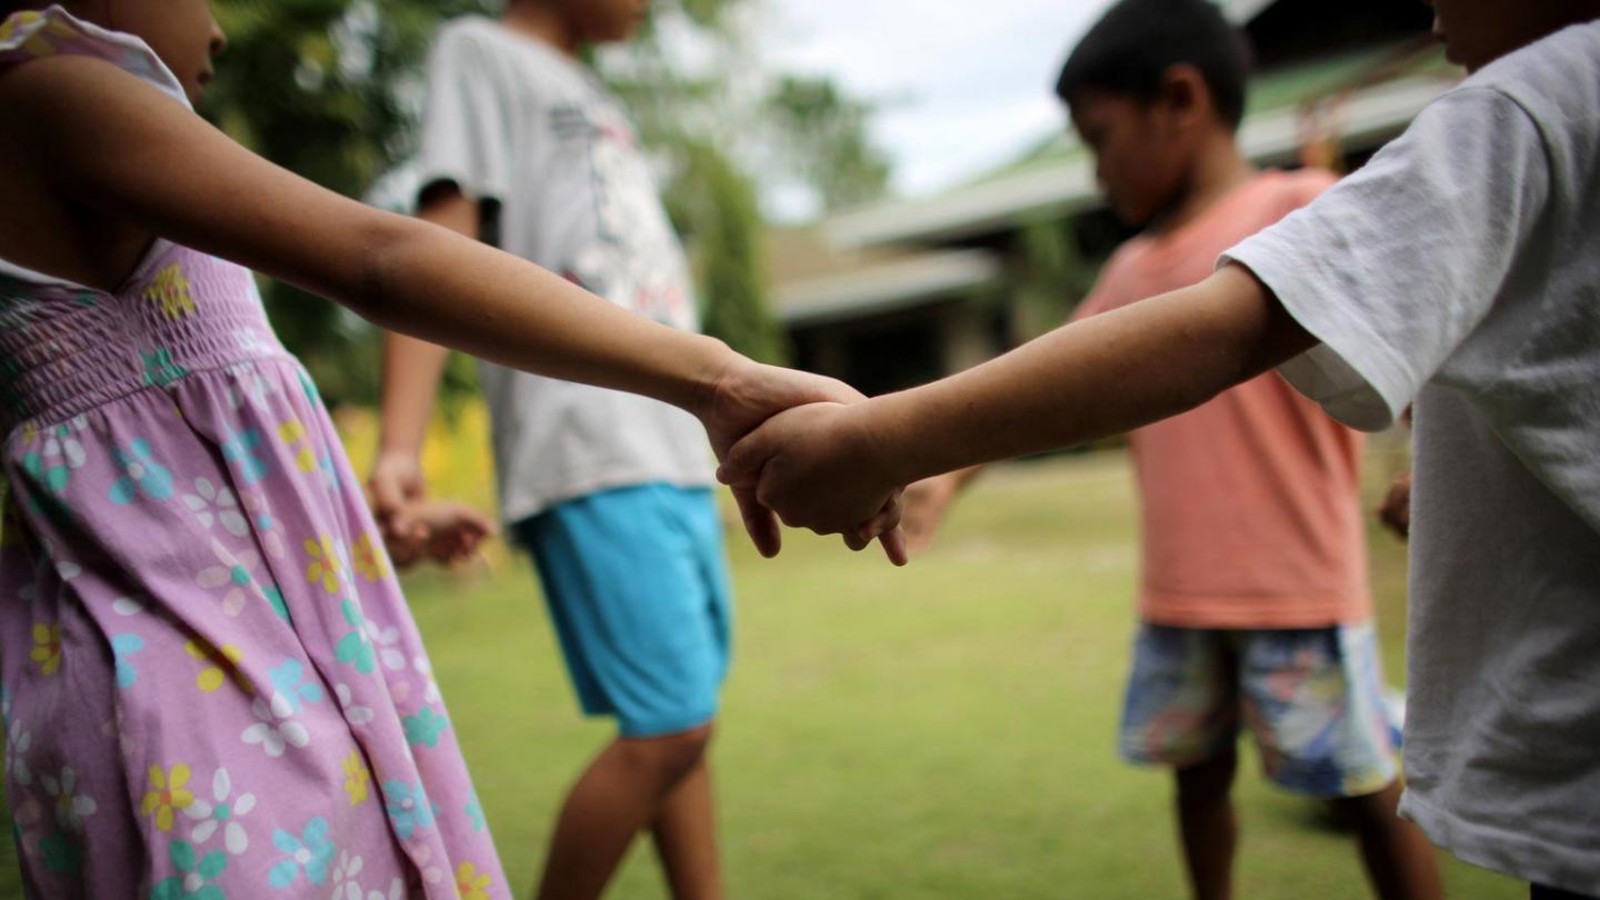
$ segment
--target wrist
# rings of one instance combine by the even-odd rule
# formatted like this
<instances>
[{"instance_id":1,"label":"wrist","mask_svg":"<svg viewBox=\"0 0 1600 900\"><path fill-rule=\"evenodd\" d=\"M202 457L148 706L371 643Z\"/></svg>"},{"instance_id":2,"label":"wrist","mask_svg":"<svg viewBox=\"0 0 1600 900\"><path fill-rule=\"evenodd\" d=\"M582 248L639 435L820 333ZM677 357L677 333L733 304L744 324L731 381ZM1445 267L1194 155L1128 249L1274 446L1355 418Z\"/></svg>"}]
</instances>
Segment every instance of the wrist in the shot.
<instances>
[{"instance_id":1,"label":"wrist","mask_svg":"<svg viewBox=\"0 0 1600 900\"><path fill-rule=\"evenodd\" d=\"M403 464L420 468L421 446L410 446L408 442L397 441L392 443L380 440L374 459L374 466Z\"/></svg>"},{"instance_id":2,"label":"wrist","mask_svg":"<svg viewBox=\"0 0 1600 900\"><path fill-rule=\"evenodd\" d=\"M671 402L705 422L712 417L718 398L739 376L739 371L751 362L733 350L721 340L700 334L696 339L696 352L691 363L682 397Z\"/></svg>"},{"instance_id":3,"label":"wrist","mask_svg":"<svg viewBox=\"0 0 1600 900\"><path fill-rule=\"evenodd\" d=\"M877 485L889 489L898 489L918 479L909 473L907 454L899 451L890 417L883 415L882 404L871 400L847 406L842 411L856 437L858 467Z\"/></svg>"}]
</instances>

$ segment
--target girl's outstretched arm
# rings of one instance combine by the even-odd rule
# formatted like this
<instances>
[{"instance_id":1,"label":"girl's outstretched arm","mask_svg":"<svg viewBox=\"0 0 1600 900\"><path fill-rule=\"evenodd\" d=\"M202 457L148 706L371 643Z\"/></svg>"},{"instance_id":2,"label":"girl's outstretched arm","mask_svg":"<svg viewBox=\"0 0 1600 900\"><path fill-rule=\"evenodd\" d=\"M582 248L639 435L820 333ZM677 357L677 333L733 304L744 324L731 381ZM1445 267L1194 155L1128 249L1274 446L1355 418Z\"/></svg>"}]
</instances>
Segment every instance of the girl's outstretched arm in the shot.
<instances>
[{"instance_id":1,"label":"girl's outstretched arm","mask_svg":"<svg viewBox=\"0 0 1600 900\"><path fill-rule=\"evenodd\" d=\"M935 383L852 406L817 405L784 413L735 446L722 469L723 479L745 489L758 488L759 499L790 523L824 532L847 531L880 506L890 489L933 475L978 464L1070 446L1125 431L1191 409L1223 391L1309 349L1317 342L1247 270L1231 264L1197 285L1063 327L990 362Z\"/></svg>"},{"instance_id":2,"label":"girl's outstretched arm","mask_svg":"<svg viewBox=\"0 0 1600 900\"><path fill-rule=\"evenodd\" d=\"M252 154L159 90L113 65L81 57L39 59L0 76L0 104L30 169L44 175L54 196L142 231L230 260L335 300L384 327L527 371L642 394L689 410L705 423L719 459L738 438L778 411L813 400L855 401L860 395L832 379L756 365L709 337L678 331L633 315L528 262L428 223L383 212L326 190ZM758 547L769 555L777 551L777 524L743 495L740 510ZM903 559L896 533L890 556ZM892 529L893 516L878 521Z\"/></svg>"}]
</instances>

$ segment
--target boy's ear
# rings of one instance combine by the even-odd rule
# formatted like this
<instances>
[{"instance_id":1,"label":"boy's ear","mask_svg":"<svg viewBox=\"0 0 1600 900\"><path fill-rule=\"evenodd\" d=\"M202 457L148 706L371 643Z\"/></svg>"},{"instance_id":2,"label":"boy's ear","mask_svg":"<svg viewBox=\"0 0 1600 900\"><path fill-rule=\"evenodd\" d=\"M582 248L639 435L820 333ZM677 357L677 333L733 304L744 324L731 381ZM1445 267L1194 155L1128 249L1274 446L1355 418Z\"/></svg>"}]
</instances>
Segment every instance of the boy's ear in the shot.
<instances>
[{"instance_id":1,"label":"boy's ear","mask_svg":"<svg viewBox=\"0 0 1600 900\"><path fill-rule=\"evenodd\" d=\"M1195 66L1185 63L1179 63L1168 67L1162 75L1159 91L1159 102L1173 112L1178 120L1186 124L1202 120L1213 112L1213 99L1203 74Z\"/></svg>"}]
</instances>

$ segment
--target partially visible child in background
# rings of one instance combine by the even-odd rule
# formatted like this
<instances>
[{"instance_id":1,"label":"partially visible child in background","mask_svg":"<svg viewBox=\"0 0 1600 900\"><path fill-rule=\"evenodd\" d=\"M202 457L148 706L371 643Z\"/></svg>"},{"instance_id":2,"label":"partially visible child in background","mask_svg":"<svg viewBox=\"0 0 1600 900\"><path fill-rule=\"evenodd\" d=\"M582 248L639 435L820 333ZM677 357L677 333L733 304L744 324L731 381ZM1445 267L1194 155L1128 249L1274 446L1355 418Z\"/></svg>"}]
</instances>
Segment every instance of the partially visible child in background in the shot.
<instances>
[{"instance_id":1,"label":"partially visible child in background","mask_svg":"<svg viewBox=\"0 0 1600 900\"><path fill-rule=\"evenodd\" d=\"M1398 819L1399 773L1379 663L1358 487L1363 441L1272 372L1237 386L1187 413L1132 431L1129 441L1142 504L1143 557L1140 618L1119 746L1127 760L1170 768L1175 776L1177 827L1193 895L1200 900L1232 897L1237 823L1231 798L1240 729L1253 733L1268 778L1290 792L1333 799L1337 811L1354 826L1371 883L1381 898L1437 898L1441 890L1432 849L1415 826ZM1063 67L1056 90L1093 159L1108 202L1120 219L1144 231L1115 252L1074 317L1080 320L1205 280L1224 251L1315 198L1335 180L1327 171L1256 171L1236 144L1245 105L1250 53L1244 39L1208 0L1122 0L1089 30ZM907 492L908 539L925 546L949 499L975 472L971 469L916 484Z\"/></svg>"},{"instance_id":2,"label":"partially visible child in background","mask_svg":"<svg viewBox=\"0 0 1600 900\"><path fill-rule=\"evenodd\" d=\"M1414 497L1411 522L1405 789L1400 812L1463 860L1529 881L1533 897L1600 896L1600 426L1600 81L1600 3L1595 0L1434 0L1436 33L1472 75L1421 112L1403 135L1313 202L1227 251L1217 271L1197 284L1066 326L998 359L937 383L852 406L816 406L784 413L732 448L723 477L757 494L789 522L823 531L849 531L881 505L893 487L944 472L1118 433L1188 410L1272 367L1344 423L1370 430L1388 427L1414 402Z\"/></svg>"},{"instance_id":3,"label":"partially visible child in background","mask_svg":"<svg viewBox=\"0 0 1600 900\"><path fill-rule=\"evenodd\" d=\"M674 898L712 900L721 896L709 751L732 644L733 606L716 503L714 469L701 426L688 413L648 398L556 380L485 362L478 371L491 420L501 516L514 543L533 557L549 614L584 714L614 718L619 732L583 769L556 817L538 896L544 900L597 897L641 831L651 835ZM627 40L646 19L649 0L510 0L499 22L472 15L444 26L428 62L428 88L418 161L420 217L539 264L634 313L689 333L699 330L697 303L688 265L622 104L580 58L586 48ZM400 538L414 529L406 504L423 495L418 456L449 350L394 334L385 343L382 445L370 481L385 531Z\"/></svg>"},{"instance_id":4,"label":"partially visible child in background","mask_svg":"<svg viewBox=\"0 0 1600 900\"><path fill-rule=\"evenodd\" d=\"M858 397L839 383L753 365L716 341L653 324L530 264L428 224L374 210L316 187L248 153L192 112L224 40L204 0L81 0L43 9L0 1L0 309L0 416L9 493L0 549L0 694L7 733L6 774L26 892L30 897L511 896L446 710L372 518L313 384L272 333L245 264L335 299L378 323L523 368L644 393L696 413L721 448L774 412L807 399ZM765 551L775 551L775 524L750 510L749 525ZM446 532L461 521L446 509Z\"/></svg>"}]
</instances>

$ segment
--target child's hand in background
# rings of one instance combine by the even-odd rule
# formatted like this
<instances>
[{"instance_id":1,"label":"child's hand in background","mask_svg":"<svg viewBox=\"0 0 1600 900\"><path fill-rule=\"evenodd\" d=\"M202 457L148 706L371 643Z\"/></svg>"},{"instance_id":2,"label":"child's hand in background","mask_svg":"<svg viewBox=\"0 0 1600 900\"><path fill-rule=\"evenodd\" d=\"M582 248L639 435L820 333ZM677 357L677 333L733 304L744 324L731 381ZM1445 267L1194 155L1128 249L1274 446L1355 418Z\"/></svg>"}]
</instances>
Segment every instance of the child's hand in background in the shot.
<instances>
[{"instance_id":1,"label":"child's hand in background","mask_svg":"<svg viewBox=\"0 0 1600 900\"><path fill-rule=\"evenodd\" d=\"M447 566L459 564L474 556L485 539L498 533L494 520L476 508L461 502L438 500L420 500L408 505L404 511L409 526L405 536L385 532L385 542L396 568L405 568L425 559Z\"/></svg>"}]
</instances>

